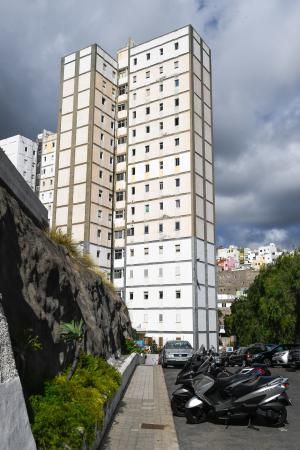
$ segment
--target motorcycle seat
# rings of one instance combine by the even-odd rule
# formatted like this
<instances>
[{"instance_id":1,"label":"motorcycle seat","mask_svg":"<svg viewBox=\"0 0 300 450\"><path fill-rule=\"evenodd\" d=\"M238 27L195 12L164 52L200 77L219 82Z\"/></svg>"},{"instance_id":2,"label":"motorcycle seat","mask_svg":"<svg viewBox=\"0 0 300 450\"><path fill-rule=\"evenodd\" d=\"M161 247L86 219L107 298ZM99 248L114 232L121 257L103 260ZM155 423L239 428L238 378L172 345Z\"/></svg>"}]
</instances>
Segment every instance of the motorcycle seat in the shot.
<instances>
[{"instance_id":1,"label":"motorcycle seat","mask_svg":"<svg viewBox=\"0 0 300 450\"><path fill-rule=\"evenodd\" d=\"M233 382L238 380L242 377L238 374L234 374L234 375L227 377L219 377L216 379L216 383L219 388L223 388L229 385Z\"/></svg>"}]
</instances>

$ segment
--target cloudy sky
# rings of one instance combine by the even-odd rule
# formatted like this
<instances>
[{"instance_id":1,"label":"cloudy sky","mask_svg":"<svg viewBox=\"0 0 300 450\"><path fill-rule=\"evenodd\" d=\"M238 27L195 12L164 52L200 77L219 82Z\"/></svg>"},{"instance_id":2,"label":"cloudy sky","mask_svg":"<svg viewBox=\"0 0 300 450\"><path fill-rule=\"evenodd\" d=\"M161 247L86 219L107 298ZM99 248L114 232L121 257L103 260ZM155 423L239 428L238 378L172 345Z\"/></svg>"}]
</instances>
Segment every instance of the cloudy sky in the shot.
<instances>
[{"instance_id":1,"label":"cloudy sky","mask_svg":"<svg viewBox=\"0 0 300 450\"><path fill-rule=\"evenodd\" d=\"M300 16L300 1L294 0L87 0L0 0L1 25L0 30L0 139L19 133L33 139L42 128L56 130L60 56L96 42L112 54L125 45L129 36L139 43L191 23L211 48L213 57L215 158L217 230L218 244L226 245L257 246L271 241L288 248L300 246L300 40L299 32Z\"/></svg>"}]
</instances>

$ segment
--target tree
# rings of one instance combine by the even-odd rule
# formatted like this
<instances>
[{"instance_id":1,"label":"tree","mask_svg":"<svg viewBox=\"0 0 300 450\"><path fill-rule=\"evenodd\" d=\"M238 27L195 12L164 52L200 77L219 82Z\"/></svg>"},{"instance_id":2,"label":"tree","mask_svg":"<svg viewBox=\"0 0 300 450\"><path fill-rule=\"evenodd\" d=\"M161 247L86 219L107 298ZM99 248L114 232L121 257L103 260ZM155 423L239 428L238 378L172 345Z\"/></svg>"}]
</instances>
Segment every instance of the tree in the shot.
<instances>
[{"instance_id":1,"label":"tree","mask_svg":"<svg viewBox=\"0 0 300 450\"><path fill-rule=\"evenodd\" d=\"M248 290L248 295L236 301L232 307L232 317L226 321L231 331L236 334L241 345L246 345L255 342L291 343L295 341L299 331L300 319L300 252L296 251L294 254L284 255L277 259L275 263L266 267L261 270Z\"/></svg>"},{"instance_id":2,"label":"tree","mask_svg":"<svg viewBox=\"0 0 300 450\"><path fill-rule=\"evenodd\" d=\"M61 328L61 336L64 341L68 343L75 344L75 350L74 357L71 368L67 377L68 382L75 373L79 360L80 354L83 349L84 335L85 335L84 328L84 324L82 319L78 322L72 321L68 323L62 323Z\"/></svg>"}]
</instances>

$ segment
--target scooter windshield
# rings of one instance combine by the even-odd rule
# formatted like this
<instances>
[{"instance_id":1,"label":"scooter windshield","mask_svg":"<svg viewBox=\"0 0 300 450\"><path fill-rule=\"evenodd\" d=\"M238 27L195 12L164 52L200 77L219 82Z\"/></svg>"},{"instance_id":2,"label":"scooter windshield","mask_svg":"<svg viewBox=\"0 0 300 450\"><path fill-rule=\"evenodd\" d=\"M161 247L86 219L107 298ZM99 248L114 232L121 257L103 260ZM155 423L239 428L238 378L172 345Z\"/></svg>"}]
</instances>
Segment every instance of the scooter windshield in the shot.
<instances>
[{"instance_id":1,"label":"scooter windshield","mask_svg":"<svg viewBox=\"0 0 300 450\"><path fill-rule=\"evenodd\" d=\"M215 381L211 378L210 377L205 375L201 375L201 376L195 378L193 384L195 394L198 395L204 394L206 392L214 385Z\"/></svg>"}]
</instances>

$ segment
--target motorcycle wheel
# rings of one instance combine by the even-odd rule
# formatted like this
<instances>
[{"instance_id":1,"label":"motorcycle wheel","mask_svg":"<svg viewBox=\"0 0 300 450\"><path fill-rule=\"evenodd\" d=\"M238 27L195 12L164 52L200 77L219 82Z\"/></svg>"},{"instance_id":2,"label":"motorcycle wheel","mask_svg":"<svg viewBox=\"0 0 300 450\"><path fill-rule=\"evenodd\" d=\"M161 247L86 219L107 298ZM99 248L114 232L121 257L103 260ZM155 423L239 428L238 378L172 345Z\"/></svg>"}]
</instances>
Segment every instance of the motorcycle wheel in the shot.
<instances>
[{"instance_id":1,"label":"motorcycle wheel","mask_svg":"<svg viewBox=\"0 0 300 450\"><path fill-rule=\"evenodd\" d=\"M194 424L199 424L205 421L206 419L206 413L202 410L204 409L197 407L193 407L195 408L189 408L185 409L185 415L187 419L187 423Z\"/></svg>"},{"instance_id":2,"label":"motorcycle wheel","mask_svg":"<svg viewBox=\"0 0 300 450\"><path fill-rule=\"evenodd\" d=\"M282 426L286 423L287 417L287 411L285 407L283 405L282 407L278 412L277 417L274 418L266 417L265 420L268 425L275 426L277 427Z\"/></svg>"},{"instance_id":3,"label":"motorcycle wheel","mask_svg":"<svg viewBox=\"0 0 300 450\"><path fill-rule=\"evenodd\" d=\"M181 417L185 417L185 405L183 404L182 406L178 403L174 397L172 397L171 401L171 405L172 411L174 416Z\"/></svg>"}]
</instances>

